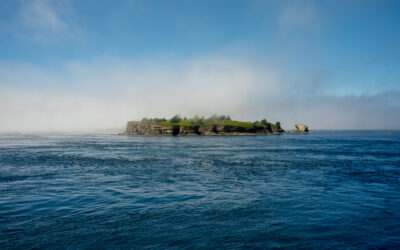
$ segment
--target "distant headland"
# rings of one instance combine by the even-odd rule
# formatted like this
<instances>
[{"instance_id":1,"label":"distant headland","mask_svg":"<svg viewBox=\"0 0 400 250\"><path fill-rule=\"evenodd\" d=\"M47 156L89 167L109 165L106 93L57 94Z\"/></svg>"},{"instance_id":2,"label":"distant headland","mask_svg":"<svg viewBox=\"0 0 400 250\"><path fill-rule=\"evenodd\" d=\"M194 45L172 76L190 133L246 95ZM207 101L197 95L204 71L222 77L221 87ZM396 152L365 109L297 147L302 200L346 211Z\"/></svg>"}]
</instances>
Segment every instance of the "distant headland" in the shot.
<instances>
[{"instance_id":1,"label":"distant headland","mask_svg":"<svg viewBox=\"0 0 400 250\"><path fill-rule=\"evenodd\" d=\"M231 119L230 116L221 115L221 116L214 115L206 119L204 116L195 116L192 118L182 118L177 114L170 119L160 118L143 118L142 121L129 121L127 124L126 131L120 135L148 135L189 136L204 135L208 136L227 135L265 135L289 133L298 134L309 133L308 126L301 124L295 124L296 130L290 132L286 132L282 129L279 121L274 123L269 122L265 119L258 121L252 122L236 121Z\"/></svg>"}]
</instances>

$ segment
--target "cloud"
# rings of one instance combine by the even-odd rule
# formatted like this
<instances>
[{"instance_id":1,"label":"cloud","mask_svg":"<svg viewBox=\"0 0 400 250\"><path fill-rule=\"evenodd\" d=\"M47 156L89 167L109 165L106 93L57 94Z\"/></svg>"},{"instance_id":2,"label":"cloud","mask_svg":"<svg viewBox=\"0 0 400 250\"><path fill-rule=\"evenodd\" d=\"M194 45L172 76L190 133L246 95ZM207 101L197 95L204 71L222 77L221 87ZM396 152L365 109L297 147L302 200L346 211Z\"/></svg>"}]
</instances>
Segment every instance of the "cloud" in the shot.
<instances>
[{"instance_id":1,"label":"cloud","mask_svg":"<svg viewBox=\"0 0 400 250\"><path fill-rule=\"evenodd\" d=\"M287 109L287 112L282 112L281 119L285 121L291 120L309 124L315 128L324 129L400 129L400 119L398 114L400 114L400 91L394 89L374 94L352 95L337 96L333 95L313 95L306 98L297 98L287 102L293 104L292 109Z\"/></svg>"},{"instance_id":2,"label":"cloud","mask_svg":"<svg viewBox=\"0 0 400 250\"><path fill-rule=\"evenodd\" d=\"M65 1L32 0L30 1L20 1L17 7L18 9L13 20L8 23L8 31L20 38L38 43L46 44L58 41L78 39L82 34L81 30L78 25L74 22L72 7Z\"/></svg>"},{"instance_id":3,"label":"cloud","mask_svg":"<svg viewBox=\"0 0 400 250\"><path fill-rule=\"evenodd\" d=\"M34 0L36 1L27 2L23 4L20 12L21 20L24 25L33 29L41 29L50 31L55 32L59 32L67 28L67 24L63 21L55 10L50 4L50 3L44 0Z\"/></svg>"},{"instance_id":4,"label":"cloud","mask_svg":"<svg viewBox=\"0 0 400 250\"><path fill-rule=\"evenodd\" d=\"M397 89L371 95L354 95L336 96L312 90L317 87L314 82L308 84L288 78L290 72L243 58L214 55L181 60L170 58L147 58L140 60L125 60L118 58L99 58L93 61L74 61L66 64L60 75L55 75L33 65L1 63L0 86L0 131L63 131L100 129L116 127L122 128L128 120L145 117L170 117L176 113L187 116L198 114L208 116L214 114L230 114L234 119L247 120L258 120L266 118L270 121L280 121L286 129L292 128L294 124L300 122L308 124L313 129L399 129L400 93ZM13 77L23 73L23 78Z\"/></svg>"}]
</instances>

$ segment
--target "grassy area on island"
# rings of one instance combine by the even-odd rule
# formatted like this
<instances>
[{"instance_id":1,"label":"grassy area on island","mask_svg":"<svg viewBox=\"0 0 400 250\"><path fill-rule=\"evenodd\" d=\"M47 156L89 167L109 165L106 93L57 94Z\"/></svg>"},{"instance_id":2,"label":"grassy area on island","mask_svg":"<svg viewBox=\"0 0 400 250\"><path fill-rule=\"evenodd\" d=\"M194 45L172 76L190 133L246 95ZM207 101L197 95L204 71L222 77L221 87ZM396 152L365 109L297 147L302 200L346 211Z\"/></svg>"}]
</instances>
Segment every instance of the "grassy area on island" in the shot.
<instances>
[{"instance_id":1,"label":"grassy area on island","mask_svg":"<svg viewBox=\"0 0 400 250\"><path fill-rule=\"evenodd\" d=\"M232 120L230 116L220 115L214 115L206 119L204 116L199 116L197 115L191 118L183 117L176 115L170 119L162 118L143 118L141 122L146 122L154 124L158 124L166 126L171 126L194 127L206 127L219 126L219 125L235 127L235 128L252 129L260 130L265 129L271 131L276 131L281 130L281 126L279 121L275 123L271 123L264 119L260 121L248 122Z\"/></svg>"}]
</instances>

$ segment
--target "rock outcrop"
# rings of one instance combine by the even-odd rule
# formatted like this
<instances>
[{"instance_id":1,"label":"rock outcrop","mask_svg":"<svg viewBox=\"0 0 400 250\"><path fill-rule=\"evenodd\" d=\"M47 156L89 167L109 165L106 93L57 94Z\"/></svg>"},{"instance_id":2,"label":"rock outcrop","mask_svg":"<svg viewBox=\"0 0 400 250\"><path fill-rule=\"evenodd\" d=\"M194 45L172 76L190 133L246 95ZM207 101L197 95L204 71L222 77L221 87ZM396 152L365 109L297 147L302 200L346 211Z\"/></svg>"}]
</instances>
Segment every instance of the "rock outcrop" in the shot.
<instances>
[{"instance_id":1,"label":"rock outcrop","mask_svg":"<svg viewBox=\"0 0 400 250\"><path fill-rule=\"evenodd\" d=\"M122 134L143 135L171 135L178 132L174 128L170 126L165 126L157 124L150 123L137 121L129 121L127 124L126 131Z\"/></svg>"},{"instance_id":2,"label":"rock outcrop","mask_svg":"<svg viewBox=\"0 0 400 250\"><path fill-rule=\"evenodd\" d=\"M123 135L178 135L186 136L203 135L246 135L269 134L280 134L286 132L282 129L274 129L268 130L264 128L244 127L228 125L194 125L190 126L170 125L155 124L155 123L139 121L129 121L127 124L126 130Z\"/></svg>"},{"instance_id":3,"label":"rock outcrop","mask_svg":"<svg viewBox=\"0 0 400 250\"><path fill-rule=\"evenodd\" d=\"M294 132L303 133L308 133L309 131L309 129L307 125L301 124L296 124L295 127L296 127L296 131Z\"/></svg>"}]
</instances>

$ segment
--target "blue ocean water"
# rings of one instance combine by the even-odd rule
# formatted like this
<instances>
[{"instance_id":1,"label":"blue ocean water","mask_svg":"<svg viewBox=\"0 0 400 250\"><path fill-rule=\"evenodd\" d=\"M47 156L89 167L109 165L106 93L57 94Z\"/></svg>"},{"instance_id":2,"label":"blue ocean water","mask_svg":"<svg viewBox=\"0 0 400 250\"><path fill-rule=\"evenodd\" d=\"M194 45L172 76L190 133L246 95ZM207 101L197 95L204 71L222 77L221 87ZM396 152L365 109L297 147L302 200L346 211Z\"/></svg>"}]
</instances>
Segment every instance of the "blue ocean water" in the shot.
<instances>
[{"instance_id":1,"label":"blue ocean water","mask_svg":"<svg viewBox=\"0 0 400 250\"><path fill-rule=\"evenodd\" d=\"M1 249L42 248L157 248L376 248L400 249L400 132L368 131L316 131L312 134L302 135L201 137L153 137L100 134L75 135L55 134L30 135L24 134L0 134L0 245Z\"/></svg>"}]
</instances>

